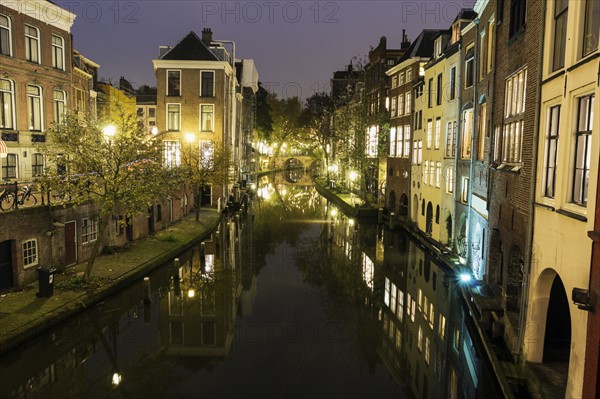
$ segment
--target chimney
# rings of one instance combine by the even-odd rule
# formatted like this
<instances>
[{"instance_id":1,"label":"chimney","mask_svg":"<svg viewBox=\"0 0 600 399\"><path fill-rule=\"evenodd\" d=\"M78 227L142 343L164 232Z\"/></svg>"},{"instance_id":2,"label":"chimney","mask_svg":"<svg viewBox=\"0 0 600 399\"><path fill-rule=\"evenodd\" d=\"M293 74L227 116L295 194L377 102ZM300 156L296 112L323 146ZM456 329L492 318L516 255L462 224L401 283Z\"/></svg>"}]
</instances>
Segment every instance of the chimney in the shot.
<instances>
[{"instance_id":1,"label":"chimney","mask_svg":"<svg viewBox=\"0 0 600 399\"><path fill-rule=\"evenodd\" d=\"M212 36L213 34L211 29L209 28L204 28L202 32L202 40L205 44L210 45L211 45L212 41Z\"/></svg>"}]
</instances>

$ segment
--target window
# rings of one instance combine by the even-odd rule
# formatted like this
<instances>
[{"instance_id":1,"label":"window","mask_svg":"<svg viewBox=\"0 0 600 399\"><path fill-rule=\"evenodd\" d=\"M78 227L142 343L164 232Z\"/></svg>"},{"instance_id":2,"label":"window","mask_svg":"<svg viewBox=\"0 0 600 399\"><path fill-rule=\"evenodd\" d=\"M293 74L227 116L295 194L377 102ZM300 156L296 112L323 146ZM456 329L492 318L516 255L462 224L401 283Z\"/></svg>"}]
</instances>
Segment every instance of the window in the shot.
<instances>
[{"instance_id":1,"label":"window","mask_svg":"<svg viewBox=\"0 0 600 399\"><path fill-rule=\"evenodd\" d=\"M433 329L434 323L435 313L434 306L433 302L430 302L429 307L429 325L430 329Z\"/></svg>"},{"instance_id":2,"label":"window","mask_svg":"<svg viewBox=\"0 0 600 399\"><path fill-rule=\"evenodd\" d=\"M179 131L181 127L180 125L181 121L180 115L180 104L167 104L167 131Z\"/></svg>"},{"instance_id":3,"label":"window","mask_svg":"<svg viewBox=\"0 0 600 399\"><path fill-rule=\"evenodd\" d=\"M98 237L98 218L88 219L90 218L85 218L81 220L82 244L90 243L96 241Z\"/></svg>"},{"instance_id":4,"label":"window","mask_svg":"<svg viewBox=\"0 0 600 399\"><path fill-rule=\"evenodd\" d=\"M485 140L487 136L487 108L486 103L482 103L480 108L479 123L479 127L477 137L478 140L477 159L483 161L485 157Z\"/></svg>"},{"instance_id":5,"label":"window","mask_svg":"<svg viewBox=\"0 0 600 399\"><path fill-rule=\"evenodd\" d=\"M436 118L435 128L434 141L434 148L439 150L440 146L441 124L441 118L437 117L439 118Z\"/></svg>"},{"instance_id":6,"label":"window","mask_svg":"<svg viewBox=\"0 0 600 399\"><path fill-rule=\"evenodd\" d=\"M163 141L163 163L166 168L171 168L175 167L180 166L181 158L181 147L179 141Z\"/></svg>"},{"instance_id":7,"label":"window","mask_svg":"<svg viewBox=\"0 0 600 399\"><path fill-rule=\"evenodd\" d=\"M206 132L210 132L214 131L214 122L213 117L214 109L213 105L207 105L203 104L200 105L201 111L201 119L200 121L201 131Z\"/></svg>"},{"instance_id":8,"label":"window","mask_svg":"<svg viewBox=\"0 0 600 399\"><path fill-rule=\"evenodd\" d=\"M405 94L405 113L406 115L410 114L411 110L411 93L410 91Z\"/></svg>"},{"instance_id":9,"label":"window","mask_svg":"<svg viewBox=\"0 0 600 399\"><path fill-rule=\"evenodd\" d=\"M367 139L365 145L365 153L367 157L374 158L378 156L378 132L379 126L371 126L367 131Z\"/></svg>"},{"instance_id":10,"label":"window","mask_svg":"<svg viewBox=\"0 0 600 399\"><path fill-rule=\"evenodd\" d=\"M428 119L427 124L427 140L426 145L427 143L427 149L431 149L431 147L433 136L433 121L430 119Z\"/></svg>"},{"instance_id":11,"label":"window","mask_svg":"<svg viewBox=\"0 0 600 399\"><path fill-rule=\"evenodd\" d=\"M85 114L86 110L85 92L83 90L75 88L76 101L76 112L79 114Z\"/></svg>"},{"instance_id":12,"label":"window","mask_svg":"<svg viewBox=\"0 0 600 399\"><path fill-rule=\"evenodd\" d=\"M465 59L465 87L467 88L472 86L474 81L474 46L472 45L467 48Z\"/></svg>"},{"instance_id":13,"label":"window","mask_svg":"<svg viewBox=\"0 0 600 399\"><path fill-rule=\"evenodd\" d=\"M24 269L38 264L38 254L37 239L32 239L23 242L22 246L23 254L23 263Z\"/></svg>"},{"instance_id":14,"label":"window","mask_svg":"<svg viewBox=\"0 0 600 399\"><path fill-rule=\"evenodd\" d=\"M494 20L490 20L487 27L488 31L487 36L488 43L487 48L487 69L488 73L492 71L493 66L494 56L494 45L495 22Z\"/></svg>"},{"instance_id":15,"label":"window","mask_svg":"<svg viewBox=\"0 0 600 399\"><path fill-rule=\"evenodd\" d=\"M417 347L420 353L422 350L423 333L422 328L419 324L418 334Z\"/></svg>"},{"instance_id":16,"label":"window","mask_svg":"<svg viewBox=\"0 0 600 399\"><path fill-rule=\"evenodd\" d=\"M167 96L181 96L181 71L177 70L167 70Z\"/></svg>"},{"instance_id":17,"label":"window","mask_svg":"<svg viewBox=\"0 0 600 399\"><path fill-rule=\"evenodd\" d=\"M457 67L453 66L450 71L450 92L449 99L453 101L456 97L456 68Z\"/></svg>"},{"instance_id":18,"label":"window","mask_svg":"<svg viewBox=\"0 0 600 399\"><path fill-rule=\"evenodd\" d=\"M25 25L25 42L26 60L32 62L40 64L41 63L40 58L39 33L39 29L29 25Z\"/></svg>"},{"instance_id":19,"label":"window","mask_svg":"<svg viewBox=\"0 0 600 399\"><path fill-rule=\"evenodd\" d=\"M202 97L214 97L214 80L215 71L201 71L201 83L200 92Z\"/></svg>"},{"instance_id":20,"label":"window","mask_svg":"<svg viewBox=\"0 0 600 399\"><path fill-rule=\"evenodd\" d=\"M396 155L396 148L397 136L396 131L397 131L396 127L391 127L390 130L390 139L389 156L391 157L395 157Z\"/></svg>"},{"instance_id":21,"label":"window","mask_svg":"<svg viewBox=\"0 0 600 399\"><path fill-rule=\"evenodd\" d=\"M397 77L395 74L392 78L392 86L391 84L392 89L396 88L397 86Z\"/></svg>"},{"instance_id":22,"label":"window","mask_svg":"<svg viewBox=\"0 0 600 399\"><path fill-rule=\"evenodd\" d=\"M405 84L405 76L404 72L403 72L399 74L399 86L401 86Z\"/></svg>"},{"instance_id":23,"label":"window","mask_svg":"<svg viewBox=\"0 0 600 399\"><path fill-rule=\"evenodd\" d=\"M446 321L446 317L441 314L440 313L438 328L438 333L442 341L443 340L445 339Z\"/></svg>"},{"instance_id":24,"label":"window","mask_svg":"<svg viewBox=\"0 0 600 399\"><path fill-rule=\"evenodd\" d=\"M405 125L404 128L404 148L403 157L408 159L410 152L411 129L410 125Z\"/></svg>"},{"instance_id":25,"label":"window","mask_svg":"<svg viewBox=\"0 0 600 399\"><path fill-rule=\"evenodd\" d=\"M435 166L434 161L430 161L430 166L429 175L429 185L432 186L434 185L435 171Z\"/></svg>"},{"instance_id":26,"label":"window","mask_svg":"<svg viewBox=\"0 0 600 399\"><path fill-rule=\"evenodd\" d=\"M461 159L468 159L471 157L471 153L473 122L473 109L469 109L463 112L463 120L461 140Z\"/></svg>"},{"instance_id":27,"label":"window","mask_svg":"<svg viewBox=\"0 0 600 399\"><path fill-rule=\"evenodd\" d=\"M427 365L429 365L430 359L430 342L429 337L426 337L425 340L425 347L424 360Z\"/></svg>"},{"instance_id":28,"label":"window","mask_svg":"<svg viewBox=\"0 0 600 399\"><path fill-rule=\"evenodd\" d=\"M583 43L582 56L585 56L598 49L598 43L600 28L600 2L596 0L587 0L585 7L585 17L583 33Z\"/></svg>"},{"instance_id":29,"label":"window","mask_svg":"<svg viewBox=\"0 0 600 399\"><path fill-rule=\"evenodd\" d=\"M560 111L560 106L554 106L549 109L548 126L547 131L546 142L543 177L544 181L543 192L544 197L554 198L555 192L556 165L559 133Z\"/></svg>"},{"instance_id":30,"label":"window","mask_svg":"<svg viewBox=\"0 0 600 399\"><path fill-rule=\"evenodd\" d=\"M429 162L427 159L424 163L423 172L423 183L426 184L427 184L428 180L429 166Z\"/></svg>"},{"instance_id":31,"label":"window","mask_svg":"<svg viewBox=\"0 0 600 399\"><path fill-rule=\"evenodd\" d=\"M446 157L454 157L456 152L455 144L456 142L456 121L447 123L446 140L446 149L445 153Z\"/></svg>"},{"instance_id":32,"label":"window","mask_svg":"<svg viewBox=\"0 0 600 399\"><path fill-rule=\"evenodd\" d=\"M395 117L396 116L397 106L397 99L394 95L391 100L391 117Z\"/></svg>"},{"instance_id":33,"label":"window","mask_svg":"<svg viewBox=\"0 0 600 399\"><path fill-rule=\"evenodd\" d=\"M17 179L17 155L8 153L2 160L2 178L7 179Z\"/></svg>"},{"instance_id":34,"label":"window","mask_svg":"<svg viewBox=\"0 0 600 399\"><path fill-rule=\"evenodd\" d=\"M435 179L435 184L437 188L440 188L441 182L441 163L439 160L436 164Z\"/></svg>"},{"instance_id":35,"label":"window","mask_svg":"<svg viewBox=\"0 0 600 399\"><path fill-rule=\"evenodd\" d=\"M446 171L446 193L453 193L454 183L454 170L452 167L448 167Z\"/></svg>"},{"instance_id":36,"label":"window","mask_svg":"<svg viewBox=\"0 0 600 399\"><path fill-rule=\"evenodd\" d=\"M144 116L144 111L142 107L139 107L137 110L137 116L141 118L145 117Z\"/></svg>"},{"instance_id":37,"label":"window","mask_svg":"<svg viewBox=\"0 0 600 399\"><path fill-rule=\"evenodd\" d=\"M586 206L588 197L588 188L592 158L592 135L594 112L594 95L593 95L578 98L578 117L575 148L575 158L573 182L572 195L572 202L579 205Z\"/></svg>"},{"instance_id":38,"label":"window","mask_svg":"<svg viewBox=\"0 0 600 399\"><path fill-rule=\"evenodd\" d=\"M39 153L33 153L32 156L32 176L34 177L38 177L43 175L44 169L44 158L43 154Z\"/></svg>"},{"instance_id":39,"label":"window","mask_svg":"<svg viewBox=\"0 0 600 399\"><path fill-rule=\"evenodd\" d=\"M454 334L453 346L456 351L459 351L460 345L460 337L461 333L458 327L455 327Z\"/></svg>"},{"instance_id":40,"label":"window","mask_svg":"<svg viewBox=\"0 0 600 399\"><path fill-rule=\"evenodd\" d=\"M66 93L62 90L54 90L54 121L57 123L62 123L64 119L66 107Z\"/></svg>"},{"instance_id":41,"label":"window","mask_svg":"<svg viewBox=\"0 0 600 399\"><path fill-rule=\"evenodd\" d=\"M402 94L401 93L398 97L398 114L399 116L404 115L405 111L404 95Z\"/></svg>"},{"instance_id":42,"label":"window","mask_svg":"<svg viewBox=\"0 0 600 399\"><path fill-rule=\"evenodd\" d=\"M433 78L430 78L428 82L428 107L431 108L432 106L432 94Z\"/></svg>"},{"instance_id":43,"label":"window","mask_svg":"<svg viewBox=\"0 0 600 399\"><path fill-rule=\"evenodd\" d=\"M64 47L64 39L61 37L56 35L52 35L52 64L54 68L61 70L65 70Z\"/></svg>"},{"instance_id":44,"label":"window","mask_svg":"<svg viewBox=\"0 0 600 399\"><path fill-rule=\"evenodd\" d=\"M422 129L422 110L421 110L415 113L415 120L414 122L415 130L419 130Z\"/></svg>"},{"instance_id":45,"label":"window","mask_svg":"<svg viewBox=\"0 0 600 399\"><path fill-rule=\"evenodd\" d=\"M437 79L437 90L436 94L437 98L436 99L436 103L437 105L441 105L442 103L442 96L443 92L442 87L442 74L438 74Z\"/></svg>"},{"instance_id":46,"label":"window","mask_svg":"<svg viewBox=\"0 0 600 399\"><path fill-rule=\"evenodd\" d=\"M469 201L469 178L465 177L462 177L461 192L461 199L463 203L468 203Z\"/></svg>"},{"instance_id":47,"label":"window","mask_svg":"<svg viewBox=\"0 0 600 399\"><path fill-rule=\"evenodd\" d=\"M502 161L506 163L517 163L521 162L521 153L523 130L524 123L521 121L505 124L503 128L503 134L502 141L503 139L502 154L503 154Z\"/></svg>"},{"instance_id":48,"label":"window","mask_svg":"<svg viewBox=\"0 0 600 399\"><path fill-rule=\"evenodd\" d=\"M434 58L439 58L442 52L442 38L440 35L434 42L434 50L433 54Z\"/></svg>"},{"instance_id":49,"label":"window","mask_svg":"<svg viewBox=\"0 0 600 399\"><path fill-rule=\"evenodd\" d=\"M423 94L423 90L424 90L423 86L425 86L421 83L419 83L415 89L415 98L418 98L422 96Z\"/></svg>"},{"instance_id":50,"label":"window","mask_svg":"<svg viewBox=\"0 0 600 399\"><path fill-rule=\"evenodd\" d=\"M422 164L422 157L423 145L422 140L418 140L417 157L417 164L420 165Z\"/></svg>"},{"instance_id":51,"label":"window","mask_svg":"<svg viewBox=\"0 0 600 399\"><path fill-rule=\"evenodd\" d=\"M0 54L3 55L11 56L12 52L11 27L11 21L8 17L4 15L0 15Z\"/></svg>"},{"instance_id":52,"label":"window","mask_svg":"<svg viewBox=\"0 0 600 399\"><path fill-rule=\"evenodd\" d=\"M214 155L214 143L209 140L201 140L199 149L200 151L200 156L202 167L206 169L212 169L213 165Z\"/></svg>"},{"instance_id":53,"label":"window","mask_svg":"<svg viewBox=\"0 0 600 399\"><path fill-rule=\"evenodd\" d=\"M0 129L15 129L14 114L14 86L11 80L4 79L0 79Z\"/></svg>"},{"instance_id":54,"label":"window","mask_svg":"<svg viewBox=\"0 0 600 399\"><path fill-rule=\"evenodd\" d=\"M479 60L479 78L480 80L484 78L487 70L486 66L487 60L486 53L485 55L486 45L486 37L485 39L486 32L484 28L480 34L479 41L479 52L478 56Z\"/></svg>"},{"instance_id":55,"label":"window","mask_svg":"<svg viewBox=\"0 0 600 399\"><path fill-rule=\"evenodd\" d=\"M155 116L156 118L156 108L152 107L150 108L148 108L148 117L154 118Z\"/></svg>"},{"instance_id":56,"label":"window","mask_svg":"<svg viewBox=\"0 0 600 399\"><path fill-rule=\"evenodd\" d=\"M511 37L518 32L525 26L526 8L526 0L511 0L510 11L510 18L509 33L509 37Z\"/></svg>"},{"instance_id":57,"label":"window","mask_svg":"<svg viewBox=\"0 0 600 399\"><path fill-rule=\"evenodd\" d=\"M31 85L27 85L27 97L28 113L29 131L42 131L42 88L39 86Z\"/></svg>"},{"instance_id":58,"label":"window","mask_svg":"<svg viewBox=\"0 0 600 399\"><path fill-rule=\"evenodd\" d=\"M118 236L122 235L124 232L125 220L123 216L119 214L118 218L115 218L115 235Z\"/></svg>"},{"instance_id":59,"label":"window","mask_svg":"<svg viewBox=\"0 0 600 399\"><path fill-rule=\"evenodd\" d=\"M406 70L406 83L410 83L412 80L412 68L411 70L410 68Z\"/></svg>"},{"instance_id":60,"label":"window","mask_svg":"<svg viewBox=\"0 0 600 399\"><path fill-rule=\"evenodd\" d=\"M568 7L568 0L554 0L554 33L553 48L552 71L555 71L560 68L564 67L566 42Z\"/></svg>"}]
</instances>

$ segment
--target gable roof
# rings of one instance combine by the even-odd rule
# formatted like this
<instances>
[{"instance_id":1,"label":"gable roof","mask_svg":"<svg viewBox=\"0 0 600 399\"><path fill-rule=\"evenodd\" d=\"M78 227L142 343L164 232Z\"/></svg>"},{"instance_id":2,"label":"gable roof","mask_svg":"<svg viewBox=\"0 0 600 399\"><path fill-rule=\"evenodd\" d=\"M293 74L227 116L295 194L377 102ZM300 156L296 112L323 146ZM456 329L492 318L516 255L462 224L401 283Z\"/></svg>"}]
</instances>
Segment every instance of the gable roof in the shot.
<instances>
[{"instance_id":1,"label":"gable roof","mask_svg":"<svg viewBox=\"0 0 600 399\"><path fill-rule=\"evenodd\" d=\"M433 29L424 29L414 41L397 63L398 64L411 58L420 57L431 57L433 54L433 46L435 38L442 34L447 32L447 30Z\"/></svg>"},{"instance_id":2,"label":"gable roof","mask_svg":"<svg viewBox=\"0 0 600 399\"><path fill-rule=\"evenodd\" d=\"M180 41L170 50L160 58L164 60L194 60L217 61L221 61L199 37L192 31Z\"/></svg>"}]
</instances>

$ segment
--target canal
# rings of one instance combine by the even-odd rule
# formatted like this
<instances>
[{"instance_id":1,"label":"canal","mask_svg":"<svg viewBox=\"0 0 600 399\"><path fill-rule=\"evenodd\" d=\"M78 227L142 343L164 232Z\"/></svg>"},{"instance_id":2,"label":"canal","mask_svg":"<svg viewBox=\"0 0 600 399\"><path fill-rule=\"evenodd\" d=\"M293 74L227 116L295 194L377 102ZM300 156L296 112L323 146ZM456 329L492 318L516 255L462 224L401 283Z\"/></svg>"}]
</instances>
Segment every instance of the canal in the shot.
<instances>
[{"instance_id":1,"label":"canal","mask_svg":"<svg viewBox=\"0 0 600 399\"><path fill-rule=\"evenodd\" d=\"M152 295L145 301L142 281L106 301L7 354L0 359L0 398L138 398L227 398L231 397L292 398L444 398L499 397L497 388L481 352L464 306L455 274L443 267L402 231L390 232L380 226L360 223L349 218L318 193L306 177L296 174L263 177L248 211L224 220L206 242L179 255L179 263L169 262L150 275Z\"/></svg>"}]
</instances>

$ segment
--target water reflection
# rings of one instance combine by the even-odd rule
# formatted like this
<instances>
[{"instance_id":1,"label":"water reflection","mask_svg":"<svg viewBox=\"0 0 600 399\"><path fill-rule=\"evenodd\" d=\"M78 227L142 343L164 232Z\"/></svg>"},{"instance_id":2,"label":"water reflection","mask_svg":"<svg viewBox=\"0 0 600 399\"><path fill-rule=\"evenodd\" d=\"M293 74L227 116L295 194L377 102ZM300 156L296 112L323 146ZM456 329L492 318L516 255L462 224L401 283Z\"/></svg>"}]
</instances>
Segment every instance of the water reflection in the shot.
<instances>
[{"instance_id":1,"label":"water reflection","mask_svg":"<svg viewBox=\"0 0 600 399\"><path fill-rule=\"evenodd\" d=\"M179 255L179 263L170 262L150 275L152 299L145 302L142 282L5 356L0 361L0 397L300 397L358 397L423 398L494 397L495 390L462 306L456 279L403 233L391 233L374 225L359 225L318 194L308 178L297 175L291 185L283 175L261 179L256 197L245 214L225 220L207 241Z\"/></svg>"}]
</instances>

